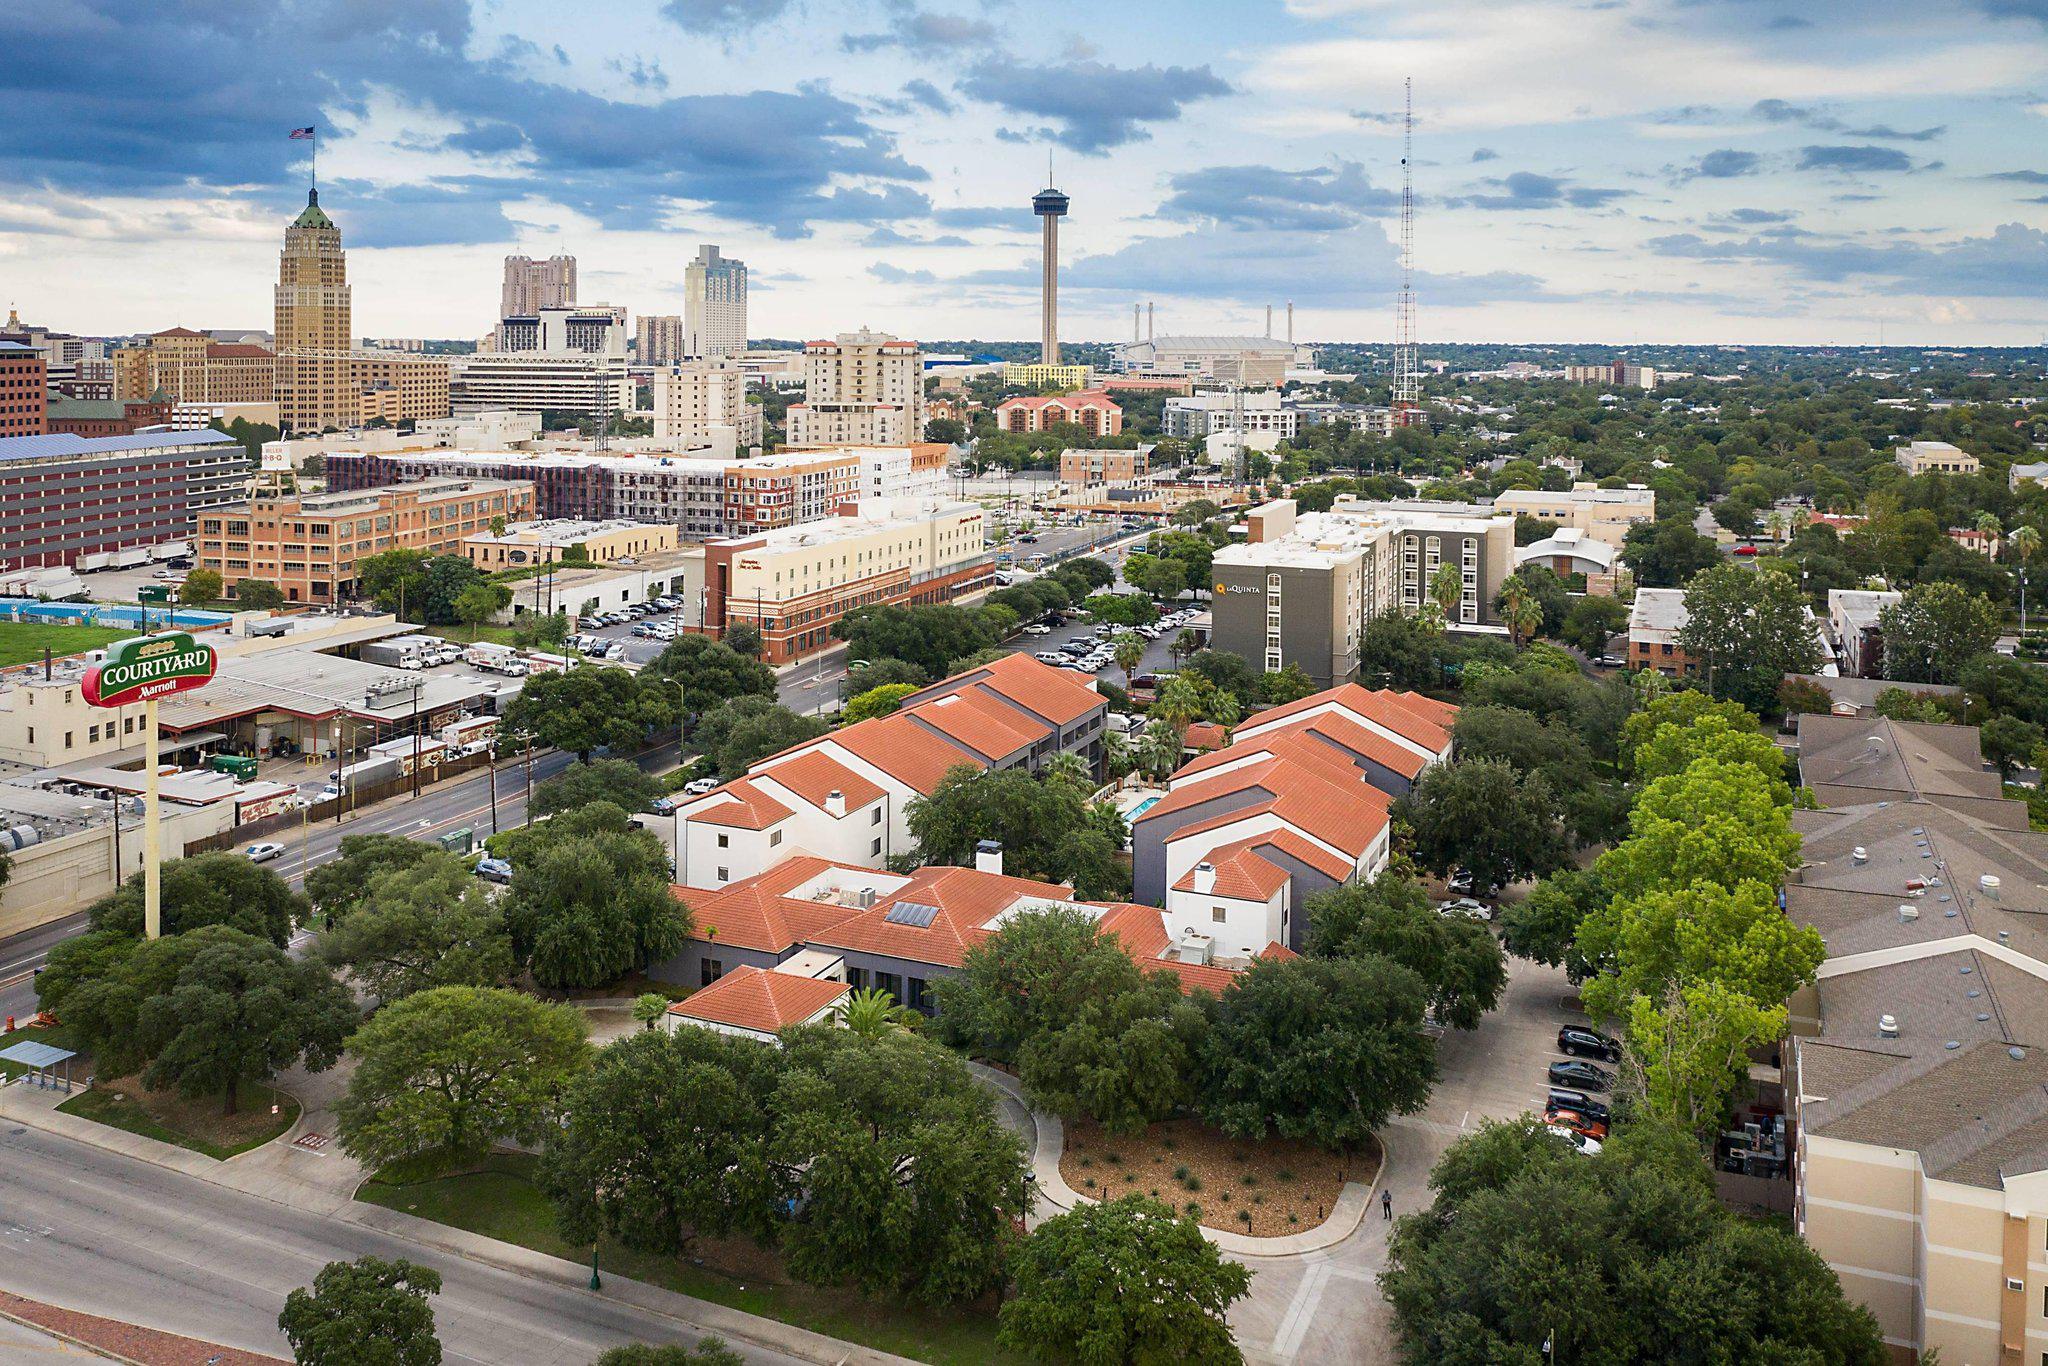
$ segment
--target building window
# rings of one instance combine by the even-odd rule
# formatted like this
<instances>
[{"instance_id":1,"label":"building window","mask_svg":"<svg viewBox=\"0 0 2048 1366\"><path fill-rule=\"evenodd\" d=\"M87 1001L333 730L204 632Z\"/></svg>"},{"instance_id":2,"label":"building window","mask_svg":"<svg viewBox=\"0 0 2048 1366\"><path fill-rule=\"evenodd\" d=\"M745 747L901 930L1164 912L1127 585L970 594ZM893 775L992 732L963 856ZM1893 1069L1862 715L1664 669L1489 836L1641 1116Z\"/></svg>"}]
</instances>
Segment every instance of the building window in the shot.
<instances>
[{"instance_id":1,"label":"building window","mask_svg":"<svg viewBox=\"0 0 2048 1366\"><path fill-rule=\"evenodd\" d=\"M771 848L779 845L782 840L782 831L774 831L770 833L769 844Z\"/></svg>"},{"instance_id":2,"label":"building window","mask_svg":"<svg viewBox=\"0 0 2048 1366\"><path fill-rule=\"evenodd\" d=\"M882 809L878 804L871 812L871 825L880 823L882 818Z\"/></svg>"},{"instance_id":3,"label":"building window","mask_svg":"<svg viewBox=\"0 0 2048 1366\"><path fill-rule=\"evenodd\" d=\"M1222 906L1212 906L1212 921L1215 923L1225 923L1227 915L1226 908Z\"/></svg>"},{"instance_id":4,"label":"building window","mask_svg":"<svg viewBox=\"0 0 2048 1366\"><path fill-rule=\"evenodd\" d=\"M716 838L716 843L717 847L723 849L729 847L729 836L721 832Z\"/></svg>"},{"instance_id":5,"label":"building window","mask_svg":"<svg viewBox=\"0 0 2048 1366\"><path fill-rule=\"evenodd\" d=\"M871 842L871 856L877 857L881 855L882 849L882 840L878 837Z\"/></svg>"},{"instance_id":6,"label":"building window","mask_svg":"<svg viewBox=\"0 0 2048 1366\"><path fill-rule=\"evenodd\" d=\"M700 965L700 986L709 986L723 975L722 960L712 959L702 959Z\"/></svg>"},{"instance_id":7,"label":"building window","mask_svg":"<svg viewBox=\"0 0 2048 1366\"><path fill-rule=\"evenodd\" d=\"M716 870L716 877L719 882L725 882L729 880L729 872L727 867L723 866L719 866Z\"/></svg>"}]
</instances>

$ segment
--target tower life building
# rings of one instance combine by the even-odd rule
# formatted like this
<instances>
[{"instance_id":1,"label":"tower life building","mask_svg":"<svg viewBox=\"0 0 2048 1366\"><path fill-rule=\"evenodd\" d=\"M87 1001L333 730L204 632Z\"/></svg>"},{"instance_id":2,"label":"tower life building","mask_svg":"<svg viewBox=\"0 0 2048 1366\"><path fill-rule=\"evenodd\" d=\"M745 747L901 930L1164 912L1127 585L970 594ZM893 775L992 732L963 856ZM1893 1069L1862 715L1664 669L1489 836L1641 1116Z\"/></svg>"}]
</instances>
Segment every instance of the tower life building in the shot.
<instances>
[{"instance_id":1,"label":"tower life building","mask_svg":"<svg viewBox=\"0 0 2048 1366\"><path fill-rule=\"evenodd\" d=\"M1057 332L1058 220L1067 214L1070 200L1063 192L1049 184L1032 199L1033 211L1042 220L1042 320L1041 365L1059 364L1059 348Z\"/></svg>"},{"instance_id":2,"label":"tower life building","mask_svg":"<svg viewBox=\"0 0 2048 1366\"><path fill-rule=\"evenodd\" d=\"M700 245L697 257L688 263L685 274L684 343L686 354L693 358L719 358L746 350L748 334L747 301L747 269L743 261L722 256L717 245Z\"/></svg>"},{"instance_id":3,"label":"tower life building","mask_svg":"<svg viewBox=\"0 0 2048 1366\"><path fill-rule=\"evenodd\" d=\"M319 206L316 190L309 190L307 206L286 230L274 300L275 394L282 431L302 433L356 425L361 407L351 364L352 334L351 298L340 231Z\"/></svg>"},{"instance_id":4,"label":"tower life building","mask_svg":"<svg viewBox=\"0 0 2048 1366\"><path fill-rule=\"evenodd\" d=\"M505 257L499 318L537 315L542 309L570 307L577 302L577 261L573 255L557 255L538 262L527 256Z\"/></svg>"}]
</instances>

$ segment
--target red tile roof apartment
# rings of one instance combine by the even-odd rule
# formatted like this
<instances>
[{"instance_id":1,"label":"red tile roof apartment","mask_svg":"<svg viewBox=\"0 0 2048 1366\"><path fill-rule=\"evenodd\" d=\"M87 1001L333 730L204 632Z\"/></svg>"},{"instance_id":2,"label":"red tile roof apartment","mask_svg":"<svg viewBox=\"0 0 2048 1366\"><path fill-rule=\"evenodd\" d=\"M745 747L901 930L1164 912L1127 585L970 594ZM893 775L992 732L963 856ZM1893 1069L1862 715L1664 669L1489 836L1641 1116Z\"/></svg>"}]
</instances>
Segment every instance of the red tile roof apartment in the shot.
<instances>
[{"instance_id":1,"label":"red tile roof apartment","mask_svg":"<svg viewBox=\"0 0 2048 1366\"><path fill-rule=\"evenodd\" d=\"M996 423L1001 430L1017 433L1039 432L1062 424L1078 426L1092 436L1120 435L1123 424L1122 408L1101 390L1087 390L1065 395L1016 397L1004 401L995 408Z\"/></svg>"}]
</instances>

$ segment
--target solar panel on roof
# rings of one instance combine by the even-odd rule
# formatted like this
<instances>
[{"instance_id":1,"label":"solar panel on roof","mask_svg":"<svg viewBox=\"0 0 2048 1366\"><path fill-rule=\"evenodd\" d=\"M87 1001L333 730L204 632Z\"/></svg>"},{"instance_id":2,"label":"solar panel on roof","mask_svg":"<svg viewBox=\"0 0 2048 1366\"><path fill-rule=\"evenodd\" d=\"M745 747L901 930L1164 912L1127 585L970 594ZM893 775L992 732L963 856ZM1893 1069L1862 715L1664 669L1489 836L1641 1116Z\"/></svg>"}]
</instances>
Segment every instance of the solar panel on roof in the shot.
<instances>
[{"instance_id":1,"label":"solar panel on roof","mask_svg":"<svg viewBox=\"0 0 2048 1366\"><path fill-rule=\"evenodd\" d=\"M895 903L885 914L885 922L921 928L928 928L938 913L938 907L929 904L909 901Z\"/></svg>"}]
</instances>

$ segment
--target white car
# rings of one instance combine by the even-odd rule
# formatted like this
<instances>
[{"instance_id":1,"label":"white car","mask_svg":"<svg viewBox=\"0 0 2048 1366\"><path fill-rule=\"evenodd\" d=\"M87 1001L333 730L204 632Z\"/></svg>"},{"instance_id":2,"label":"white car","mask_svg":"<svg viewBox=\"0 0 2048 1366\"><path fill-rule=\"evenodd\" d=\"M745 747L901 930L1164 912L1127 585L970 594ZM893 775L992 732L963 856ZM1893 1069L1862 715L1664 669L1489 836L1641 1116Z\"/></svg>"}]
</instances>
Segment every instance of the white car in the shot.
<instances>
[{"instance_id":1,"label":"white car","mask_svg":"<svg viewBox=\"0 0 2048 1366\"><path fill-rule=\"evenodd\" d=\"M1052 628L1042 623L1034 623L1021 627L1021 633L1026 635L1039 636L1050 634Z\"/></svg>"},{"instance_id":2,"label":"white car","mask_svg":"<svg viewBox=\"0 0 2048 1366\"><path fill-rule=\"evenodd\" d=\"M707 776L694 779L687 783L682 790L687 796L698 796L710 792L718 786L720 780L714 776Z\"/></svg>"},{"instance_id":3,"label":"white car","mask_svg":"<svg viewBox=\"0 0 2048 1366\"><path fill-rule=\"evenodd\" d=\"M245 852L245 856L251 863L261 863L271 861L280 857L286 852L284 844L272 842L261 842L250 845Z\"/></svg>"},{"instance_id":4,"label":"white car","mask_svg":"<svg viewBox=\"0 0 2048 1366\"><path fill-rule=\"evenodd\" d=\"M1557 1125L1546 1125L1547 1131L1566 1140L1580 1153L1588 1156L1597 1155L1602 1149L1601 1141L1577 1133L1570 1129Z\"/></svg>"}]
</instances>

